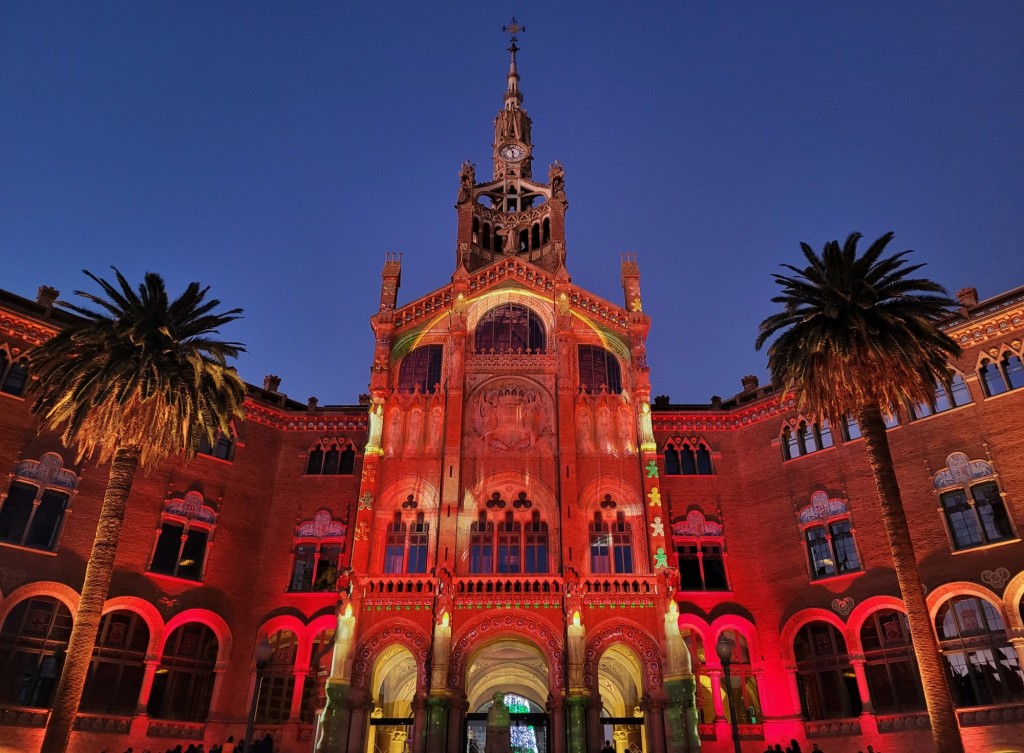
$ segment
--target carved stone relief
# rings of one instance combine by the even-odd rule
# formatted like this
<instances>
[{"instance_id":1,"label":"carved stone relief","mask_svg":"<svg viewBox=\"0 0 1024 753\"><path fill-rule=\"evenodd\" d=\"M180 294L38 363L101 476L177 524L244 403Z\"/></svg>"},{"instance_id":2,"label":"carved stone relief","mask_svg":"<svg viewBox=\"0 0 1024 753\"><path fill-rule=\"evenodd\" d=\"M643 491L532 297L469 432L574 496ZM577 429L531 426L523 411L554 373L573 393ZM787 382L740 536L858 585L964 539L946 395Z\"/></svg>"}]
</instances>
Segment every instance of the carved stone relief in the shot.
<instances>
[{"instance_id":1,"label":"carved stone relief","mask_svg":"<svg viewBox=\"0 0 1024 753\"><path fill-rule=\"evenodd\" d=\"M482 454L503 453L507 452L548 453L552 451L552 421L554 413L552 402L547 392L538 386L522 380L506 379L485 384L469 401L466 418L467 424L467 437L470 447Z\"/></svg>"},{"instance_id":2,"label":"carved stone relief","mask_svg":"<svg viewBox=\"0 0 1024 753\"><path fill-rule=\"evenodd\" d=\"M637 451L637 441L636 424L633 408L626 394L616 395L602 391L594 396L583 391L578 395L575 415L576 419L577 447L581 455L601 454L616 457L625 457L635 455Z\"/></svg>"}]
</instances>

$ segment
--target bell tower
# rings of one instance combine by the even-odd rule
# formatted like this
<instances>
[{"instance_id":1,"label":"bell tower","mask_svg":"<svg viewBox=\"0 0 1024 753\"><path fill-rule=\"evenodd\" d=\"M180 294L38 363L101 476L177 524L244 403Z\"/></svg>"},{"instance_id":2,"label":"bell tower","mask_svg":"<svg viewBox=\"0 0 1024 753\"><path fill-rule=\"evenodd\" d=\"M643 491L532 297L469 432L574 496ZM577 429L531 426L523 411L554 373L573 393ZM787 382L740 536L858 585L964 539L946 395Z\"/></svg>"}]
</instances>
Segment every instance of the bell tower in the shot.
<instances>
[{"instance_id":1,"label":"bell tower","mask_svg":"<svg viewBox=\"0 0 1024 753\"><path fill-rule=\"evenodd\" d=\"M494 141L492 145L493 177L489 182L476 184L475 165L465 161L460 172L460 187L456 207L459 217L457 266L471 272L487 266L497 260L512 256L523 259L549 272L555 272L565 266L564 214L568 204L564 189L564 170L558 161L549 166L548 183L535 182L532 175L533 149L531 119L522 105L523 97L517 65L518 35L526 30L513 18L510 24L501 28L510 35L510 60L502 107L494 121Z\"/></svg>"}]
</instances>

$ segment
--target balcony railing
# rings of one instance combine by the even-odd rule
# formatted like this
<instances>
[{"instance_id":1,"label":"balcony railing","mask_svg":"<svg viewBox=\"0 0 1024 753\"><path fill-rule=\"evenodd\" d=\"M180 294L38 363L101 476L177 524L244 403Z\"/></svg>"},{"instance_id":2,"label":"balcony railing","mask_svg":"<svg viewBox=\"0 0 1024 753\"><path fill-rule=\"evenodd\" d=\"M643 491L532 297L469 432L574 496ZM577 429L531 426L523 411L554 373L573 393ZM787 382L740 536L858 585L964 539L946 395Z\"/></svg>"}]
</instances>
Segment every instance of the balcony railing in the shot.
<instances>
[{"instance_id":1,"label":"balcony railing","mask_svg":"<svg viewBox=\"0 0 1024 753\"><path fill-rule=\"evenodd\" d=\"M895 714L877 714L876 719L879 732L899 732L918 729L927 729L931 726L926 712L921 711L919 712L910 712Z\"/></svg>"},{"instance_id":2,"label":"balcony railing","mask_svg":"<svg viewBox=\"0 0 1024 753\"><path fill-rule=\"evenodd\" d=\"M1016 703L996 706L980 707L959 711L958 715L961 726L978 726L996 724L1024 724L1024 703Z\"/></svg>"},{"instance_id":3,"label":"balcony railing","mask_svg":"<svg viewBox=\"0 0 1024 753\"><path fill-rule=\"evenodd\" d=\"M805 721L804 725L807 737L816 737L850 735L857 735L861 734L861 728L859 719L855 718L847 718L845 719L835 719L825 720Z\"/></svg>"},{"instance_id":4,"label":"balcony railing","mask_svg":"<svg viewBox=\"0 0 1024 753\"><path fill-rule=\"evenodd\" d=\"M459 578L456 582L456 593L469 595L484 594L559 594L562 590L562 581L561 577L539 576L467 576Z\"/></svg>"},{"instance_id":5,"label":"balcony railing","mask_svg":"<svg viewBox=\"0 0 1024 753\"><path fill-rule=\"evenodd\" d=\"M9 706L0 707L0 725L6 725L32 727L45 727L49 713L49 709L44 709Z\"/></svg>"},{"instance_id":6,"label":"balcony railing","mask_svg":"<svg viewBox=\"0 0 1024 753\"><path fill-rule=\"evenodd\" d=\"M102 732L124 734L128 734L131 728L132 716L91 713L79 713L76 717L74 723L74 729L82 731Z\"/></svg>"},{"instance_id":7,"label":"balcony railing","mask_svg":"<svg viewBox=\"0 0 1024 753\"><path fill-rule=\"evenodd\" d=\"M196 740L202 740L204 735L205 723L201 722L193 722L162 720L153 720L148 724L147 737L165 737L177 739Z\"/></svg>"}]
</instances>

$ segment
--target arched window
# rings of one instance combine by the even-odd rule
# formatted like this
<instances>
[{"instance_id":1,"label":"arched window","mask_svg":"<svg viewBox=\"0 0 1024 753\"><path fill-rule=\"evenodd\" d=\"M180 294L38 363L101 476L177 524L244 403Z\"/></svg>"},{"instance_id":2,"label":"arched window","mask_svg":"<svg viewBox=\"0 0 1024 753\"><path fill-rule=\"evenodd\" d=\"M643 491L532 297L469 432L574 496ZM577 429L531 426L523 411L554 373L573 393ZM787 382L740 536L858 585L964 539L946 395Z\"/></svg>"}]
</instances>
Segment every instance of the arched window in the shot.
<instances>
[{"instance_id":1,"label":"arched window","mask_svg":"<svg viewBox=\"0 0 1024 753\"><path fill-rule=\"evenodd\" d=\"M175 629L167 638L160 664L156 672L148 706L148 714L153 718L189 721L206 721L215 675L214 671L218 652L218 641L212 630L204 624L192 622L184 624Z\"/></svg>"},{"instance_id":2,"label":"arched window","mask_svg":"<svg viewBox=\"0 0 1024 753\"><path fill-rule=\"evenodd\" d=\"M532 310L522 305L510 302L491 309L482 317L476 327L475 344L477 352L488 352L492 350L498 353L543 352L546 347L546 337L543 323L539 315Z\"/></svg>"},{"instance_id":3,"label":"arched window","mask_svg":"<svg viewBox=\"0 0 1024 753\"><path fill-rule=\"evenodd\" d=\"M541 244L540 237L540 227L539 223L535 223L532 225L531 238L531 249L535 250L539 248Z\"/></svg>"},{"instance_id":4,"label":"arched window","mask_svg":"<svg viewBox=\"0 0 1024 753\"><path fill-rule=\"evenodd\" d=\"M987 397L991 397L1006 392L1008 388L1002 372L997 363L987 359L982 359L978 369L980 380L983 386L984 391Z\"/></svg>"},{"instance_id":5,"label":"arched window","mask_svg":"<svg viewBox=\"0 0 1024 753\"><path fill-rule=\"evenodd\" d=\"M403 359L400 367L398 389L403 392L413 393L417 388L423 393L433 393L441 381L443 346L439 344L432 344L416 348L407 354Z\"/></svg>"},{"instance_id":6,"label":"arched window","mask_svg":"<svg viewBox=\"0 0 1024 753\"><path fill-rule=\"evenodd\" d=\"M501 493L495 492L485 504L486 509L480 512L477 521L470 526L470 572L483 574L493 572L502 574L535 573L547 573L549 544L548 527L525 492L520 492L511 503L503 499ZM488 510L494 511L496 523L488 519Z\"/></svg>"},{"instance_id":7,"label":"arched window","mask_svg":"<svg viewBox=\"0 0 1024 753\"><path fill-rule=\"evenodd\" d=\"M996 481L994 468L986 461L969 459L964 453L954 453L947 457L948 466L937 473L934 479L934 485L939 492L941 505L953 549L960 550L1015 539L1016 535L1000 490Z\"/></svg>"},{"instance_id":8,"label":"arched window","mask_svg":"<svg viewBox=\"0 0 1024 753\"><path fill-rule=\"evenodd\" d=\"M1019 355L1007 352L1001 362L1001 369L1004 375L1010 390L1012 390L1024 387L1024 366Z\"/></svg>"},{"instance_id":9,"label":"arched window","mask_svg":"<svg viewBox=\"0 0 1024 753\"><path fill-rule=\"evenodd\" d=\"M355 449L352 442L343 439L339 441L330 441L318 442L308 451L305 473L309 475L350 475L354 474Z\"/></svg>"},{"instance_id":10,"label":"arched window","mask_svg":"<svg viewBox=\"0 0 1024 753\"><path fill-rule=\"evenodd\" d=\"M875 710L883 713L919 710L923 708L923 694L912 648L906 616L901 612L890 609L882 609L871 614L861 628L860 637L865 657L865 671L871 700Z\"/></svg>"},{"instance_id":11,"label":"arched window","mask_svg":"<svg viewBox=\"0 0 1024 753\"><path fill-rule=\"evenodd\" d=\"M550 221L548 218L544 218L542 225L542 243L547 244L550 240Z\"/></svg>"},{"instance_id":12,"label":"arched window","mask_svg":"<svg viewBox=\"0 0 1024 753\"><path fill-rule=\"evenodd\" d=\"M491 227L489 223L484 223L482 233L482 245L483 249L490 250L491 246Z\"/></svg>"},{"instance_id":13,"label":"arched window","mask_svg":"<svg viewBox=\"0 0 1024 753\"><path fill-rule=\"evenodd\" d=\"M479 235L480 233L480 222L477 217L473 217L472 224L472 242L477 245L480 241Z\"/></svg>"},{"instance_id":14,"label":"arched window","mask_svg":"<svg viewBox=\"0 0 1024 753\"><path fill-rule=\"evenodd\" d=\"M0 392L15 396L21 396L24 392L28 379L28 359L23 357L16 360L11 359L8 353L5 349L0 348Z\"/></svg>"},{"instance_id":15,"label":"arched window","mask_svg":"<svg viewBox=\"0 0 1024 753\"><path fill-rule=\"evenodd\" d=\"M615 394L621 393L622 389L621 369L618 359L610 352L600 347L581 344L578 348L580 385L584 387L591 392L597 392L604 388L609 392Z\"/></svg>"},{"instance_id":16,"label":"arched window","mask_svg":"<svg viewBox=\"0 0 1024 753\"><path fill-rule=\"evenodd\" d=\"M346 527L344 523L333 518L329 510L321 509L309 520L301 522L296 528L293 553L293 564L289 590L293 592L319 592L336 590L341 566L341 559L344 552L346 536Z\"/></svg>"},{"instance_id":17,"label":"arched window","mask_svg":"<svg viewBox=\"0 0 1024 753\"><path fill-rule=\"evenodd\" d=\"M385 549L384 572L391 574L414 574L425 573L427 569L429 538L429 524L425 519L424 513L415 511L419 505L410 494L402 505L403 511L396 511L391 523L387 527L385 535Z\"/></svg>"},{"instance_id":18,"label":"arched window","mask_svg":"<svg viewBox=\"0 0 1024 753\"><path fill-rule=\"evenodd\" d=\"M333 629L319 631L314 641L310 657L309 671L304 680L303 693L300 712L300 722L307 724L313 724L326 703L325 685L331 669L334 635Z\"/></svg>"},{"instance_id":19,"label":"arched window","mask_svg":"<svg viewBox=\"0 0 1024 753\"><path fill-rule=\"evenodd\" d=\"M90 665L80 705L83 711L126 715L135 714L145 669L145 662L150 636L149 628L140 615L132 611L121 610L103 614L92 661Z\"/></svg>"},{"instance_id":20,"label":"arched window","mask_svg":"<svg viewBox=\"0 0 1024 753\"><path fill-rule=\"evenodd\" d=\"M800 510L799 519L805 541L811 580L820 579L862 570L849 511L844 500L830 497L824 490L813 493L810 504Z\"/></svg>"},{"instance_id":21,"label":"arched window","mask_svg":"<svg viewBox=\"0 0 1024 753\"><path fill-rule=\"evenodd\" d=\"M674 523L672 527L672 536L677 555L681 591L729 590L729 586L725 562L723 529L720 523L715 520L708 520L700 510L691 510L684 519Z\"/></svg>"},{"instance_id":22,"label":"arched window","mask_svg":"<svg viewBox=\"0 0 1024 753\"><path fill-rule=\"evenodd\" d=\"M736 630L726 629L721 634L733 641L733 650L730 669L730 677L731 687L722 691L731 694L737 711L738 723L745 724L754 724L760 722L762 717L757 682L751 663L750 652L746 638ZM730 705L725 703L723 709L727 720L731 722Z\"/></svg>"},{"instance_id":23,"label":"arched window","mask_svg":"<svg viewBox=\"0 0 1024 753\"><path fill-rule=\"evenodd\" d=\"M962 376L957 373L953 373L948 381L936 381L936 394L931 400L910 406L910 415L912 419L919 419L957 407L971 403L970 394Z\"/></svg>"},{"instance_id":24,"label":"arched window","mask_svg":"<svg viewBox=\"0 0 1024 753\"><path fill-rule=\"evenodd\" d=\"M270 659L260 678L258 690L255 721L262 724L281 724L288 721L295 687L295 662L298 646L297 639L293 631L282 629L266 637L273 652Z\"/></svg>"},{"instance_id":25,"label":"arched window","mask_svg":"<svg viewBox=\"0 0 1024 753\"><path fill-rule=\"evenodd\" d=\"M549 572L548 561L549 544L547 523L541 520L539 511L533 511L530 521L526 524L525 539L524 573L545 573Z\"/></svg>"},{"instance_id":26,"label":"arched window","mask_svg":"<svg viewBox=\"0 0 1024 753\"><path fill-rule=\"evenodd\" d=\"M998 704L1024 699L1024 677L1014 649L1007 641L1004 622L998 609L985 600L972 596L953 596L939 608L936 617L936 628L954 702L959 706L972 706Z\"/></svg>"},{"instance_id":27,"label":"arched window","mask_svg":"<svg viewBox=\"0 0 1024 753\"><path fill-rule=\"evenodd\" d=\"M677 436L666 444L664 455L666 475L712 475L714 471L712 464L711 451L703 441L686 441Z\"/></svg>"},{"instance_id":28,"label":"arched window","mask_svg":"<svg viewBox=\"0 0 1024 753\"><path fill-rule=\"evenodd\" d=\"M52 703L72 627L72 616L67 606L50 596L34 596L17 603L11 610L0 629L0 703L35 708L48 708Z\"/></svg>"},{"instance_id":29,"label":"arched window","mask_svg":"<svg viewBox=\"0 0 1024 753\"><path fill-rule=\"evenodd\" d=\"M72 493L77 483L77 475L62 467L63 461L58 453L45 453L39 461L29 460L23 461L18 465L5 495L0 497L0 542L37 549L51 551L57 546Z\"/></svg>"},{"instance_id":30,"label":"arched window","mask_svg":"<svg viewBox=\"0 0 1024 753\"><path fill-rule=\"evenodd\" d=\"M631 524L625 520L624 512L617 512L611 524L602 519L602 512L595 512L593 521L589 526L590 559L591 573L630 573L634 572L633 551L633 537ZM610 501L610 497L606 496L606 502Z\"/></svg>"},{"instance_id":31,"label":"arched window","mask_svg":"<svg viewBox=\"0 0 1024 753\"><path fill-rule=\"evenodd\" d=\"M198 581L203 579L207 549L216 525L216 515L212 509L204 504L203 496L197 492L188 492L183 499L173 499L165 505L150 561L149 572Z\"/></svg>"},{"instance_id":32,"label":"arched window","mask_svg":"<svg viewBox=\"0 0 1024 753\"><path fill-rule=\"evenodd\" d=\"M811 423L801 419L798 423L784 428L781 437L784 459L789 460L832 447L833 441L829 424L827 420Z\"/></svg>"},{"instance_id":33,"label":"arched window","mask_svg":"<svg viewBox=\"0 0 1024 753\"><path fill-rule=\"evenodd\" d=\"M800 629L794 642L794 650L797 666L799 696L804 717L809 720L852 717L859 715L863 708L844 638L834 626L824 621L813 621Z\"/></svg>"}]
</instances>

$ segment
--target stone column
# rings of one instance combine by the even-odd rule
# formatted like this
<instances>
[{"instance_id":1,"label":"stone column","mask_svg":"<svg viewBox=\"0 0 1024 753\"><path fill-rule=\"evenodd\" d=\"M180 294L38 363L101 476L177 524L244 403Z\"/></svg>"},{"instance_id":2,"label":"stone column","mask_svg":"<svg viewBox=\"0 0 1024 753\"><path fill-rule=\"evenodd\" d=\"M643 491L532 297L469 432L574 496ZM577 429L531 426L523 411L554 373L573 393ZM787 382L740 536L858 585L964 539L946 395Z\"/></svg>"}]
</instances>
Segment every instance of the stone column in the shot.
<instances>
[{"instance_id":1,"label":"stone column","mask_svg":"<svg viewBox=\"0 0 1024 753\"><path fill-rule=\"evenodd\" d=\"M146 659L143 679L141 684L136 712L137 715L146 714L148 705L150 698L156 670L159 665L159 660Z\"/></svg>"},{"instance_id":2,"label":"stone column","mask_svg":"<svg viewBox=\"0 0 1024 753\"><path fill-rule=\"evenodd\" d=\"M452 699L445 693L437 693L429 696L426 700L426 719L427 727L425 753L446 753L450 744L450 733L449 726L451 721L450 707Z\"/></svg>"},{"instance_id":3,"label":"stone column","mask_svg":"<svg viewBox=\"0 0 1024 753\"><path fill-rule=\"evenodd\" d=\"M588 753L587 740L587 728L586 717L588 697L584 694L571 694L566 698L567 716L566 722L568 732L567 739L567 753ZM599 746L596 750L600 750Z\"/></svg>"},{"instance_id":4,"label":"stone column","mask_svg":"<svg viewBox=\"0 0 1024 753\"><path fill-rule=\"evenodd\" d=\"M354 693L350 703L350 715L347 742L347 747L338 753L365 753L370 716L373 706L373 700L364 696L356 697Z\"/></svg>"},{"instance_id":5,"label":"stone column","mask_svg":"<svg viewBox=\"0 0 1024 753\"><path fill-rule=\"evenodd\" d=\"M447 719L447 748L441 747L442 753L456 751L461 751L463 729L465 722L465 716L468 708L468 704L464 693L460 691L450 691L447 697L448 710ZM428 753L431 752L428 744Z\"/></svg>"},{"instance_id":6,"label":"stone column","mask_svg":"<svg viewBox=\"0 0 1024 753\"><path fill-rule=\"evenodd\" d=\"M866 714L870 714L874 712L870 694L869 686L867 681L864 658L851 658L850 663L854 670L859 693L861 698L863 707L862 713Z\"/></svg>"},{"instance_id":7,"label":"stone column","mask_svg":"<svg viewBox=\"0 0 1024 753\"><path fill-rule=\"evenodd\" d=\"M305 681L309 669L294 670L294 685L290 708L289 721L296 723L301 723L302 700L304 695Z\"/></svg>"},{"instance_id":8,"label":"stone column","mask_svg":"<svg viewBox=\"0 0 1024 753\"><path fill-rule=\"evenodd\" d=\"M603 729L600 719L602 707L602 701L600 695L596 692L589 697L589 701L586 713L586 728L587 751L599 751L604 745Z\"/></svg>"},{"instance_id":9,"label":"stone column","mask_svg":"<svg viewBox=\"0 0 1024 753\"><path fill-rule=\"evenodd\" d=\"M797 671L795 665L790 665L786 664L785 668L791 699L791 704L788 712L795 716L800 716L802 713L802 706L800 701L800 697Z\"/></svg>"},{"instance_id":10,"label":"stone column","mask_svg":"<svg viewBox=\"0 0 1024 753\"><path fill-rule=\"evenodd\" d=\"M715 714L714 722L725 721L724 706L724 700L722 696L722 672L718 669L710 669L709 674L711 686L711 691Z\"/></svg>"},{"instance_id":11,"label":"stone column","mask_svg":"<svg viewBox=\"0 0 1024 753\"><path fill-rule=\"evenodd\" d=\"M417 693L414 697L412 704L413 716L413 738L410 746L412 753L425 753L427 736L426 732L427 716L426 711L427 707L427 703L425 695L421 693Z\"/></svg>"},{"instance_id":12,"label":"stone column","mask_svg":"<svg viewBox=\"0 0 1024 753\"><path fill-rule=\"evenodd\" d=\"M409 734L404 730L399 730L395 729L390 734L391 739L389 740L388 753L404 753L406 742Z\"/></svg>"},{"instance_id":13,"label":"stone column","mask_svg":"<svg viewBox=\"0 0 1024 753\"><path fill-rule=\"evenodd\" d=\"M566 738L565 709L562 697L551 695L548 701L548 710L551 727L551 743L552 753L566 753Z\"/></svg>"},{"instance_id":14,"label":"stone column","mask_svg":"<svg viewBox=\"0 0 1024 753\"><path fill-rule=\"evenodd\" d=\"M626 753L626 747L628 743L628 732L623 729L615 729L612 734L613 742L616 753Z\"/></svg>"},{"instance_id":15,"label":"stone column","mask_svg":"<svg viewBox=\"0 0 1024 753\"><path fill-rule=\"evenodd\" d=\"M645 729L647 736L647 747L648 753L666 753L666 740L668 733L667 707L663 699L644 696L641 702L645 715Z\"/></svg>"}]
</instances>

